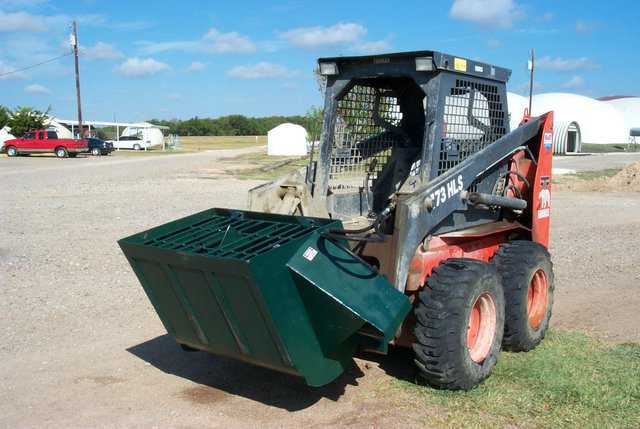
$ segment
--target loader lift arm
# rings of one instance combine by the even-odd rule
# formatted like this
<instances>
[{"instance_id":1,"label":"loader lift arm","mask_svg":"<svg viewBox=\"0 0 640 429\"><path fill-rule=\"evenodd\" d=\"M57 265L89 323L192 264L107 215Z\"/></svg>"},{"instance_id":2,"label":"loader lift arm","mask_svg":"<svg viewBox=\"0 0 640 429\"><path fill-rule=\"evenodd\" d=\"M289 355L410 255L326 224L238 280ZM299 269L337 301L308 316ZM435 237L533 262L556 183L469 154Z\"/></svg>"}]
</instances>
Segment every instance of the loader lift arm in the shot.
<instances>
[{"instance_id":1,"label":"loader lift arm","mask_svg":"<svg viewBox=\"0 0 640 429\"><path fill-rule=\"evenodd\" d=\"M399 291L404 291L407 278L409 264L417 247L435 227L454 211L465 210L468 204L461 197L462 192L467 190L476 180L499 166L518 150L541 142L537 139L545 122L549 128L551 126L548 116L542 116L531 121L497 140L482 150L477 152L444 174L429 182L422 188L397 203L395 217L396 232L398 236L396 242L396 260L394 284ZM538 152L539 148L535 147L534 152Z\"/></svg>"}]
</instances>

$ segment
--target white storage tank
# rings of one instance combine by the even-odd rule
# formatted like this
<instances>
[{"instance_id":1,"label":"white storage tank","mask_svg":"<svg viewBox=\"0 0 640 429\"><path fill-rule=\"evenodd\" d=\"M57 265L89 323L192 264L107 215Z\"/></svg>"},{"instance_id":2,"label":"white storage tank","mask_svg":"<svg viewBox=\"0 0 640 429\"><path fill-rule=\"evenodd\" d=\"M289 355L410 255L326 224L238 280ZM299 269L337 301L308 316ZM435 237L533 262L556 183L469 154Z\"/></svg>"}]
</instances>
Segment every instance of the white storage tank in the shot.
<instances>
[{"instance_id":1,"label":"white storage tank","mask_svg":"<svg viewBox=\"0 0 640 429\"><path fill-rule=\"evenodd\" d=\"M288 156L302 156L308 154L308 141L307 132L303 126L290 123L283 123L270 130L267 136L267 151L268 155Z\"/></svg>"}]
</instances>

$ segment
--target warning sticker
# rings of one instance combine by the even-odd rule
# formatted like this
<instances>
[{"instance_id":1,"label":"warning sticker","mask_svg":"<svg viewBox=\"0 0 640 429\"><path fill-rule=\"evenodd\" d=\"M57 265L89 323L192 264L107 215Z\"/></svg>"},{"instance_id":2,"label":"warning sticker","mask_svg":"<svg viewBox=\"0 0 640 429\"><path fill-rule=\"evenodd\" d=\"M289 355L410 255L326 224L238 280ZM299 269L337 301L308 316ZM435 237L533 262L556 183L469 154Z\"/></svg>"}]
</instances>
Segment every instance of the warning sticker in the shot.
<instances>
[{"instance_id":1,"label":"warning sticker","mask_svg":"<svg viewBox=\"0 0 640 429\"><path fill-rule=\"evenodd\" d=\"M538 219L546 218L550 216L551 195L549 190L550 178L549 176L542 176L540 179L540 190L538 196L538 209L537 211Z\"/></svg>"},{"instance_id":2,"label":"warning sticker","mask_svg":"<svg viewBox=\"0 0 640 429\"><path fill-rule=\"evenodd\" d=\"M466 72L467 70L467 61L464 59L458 58L454 58L454 69L460 71Z\"/></svg>"},{"instance_id":3,"label":"warning sticker","mask_svg":"<svg viewBox=\"0 0 640 429\"><path fill-rule=\"evenodd\" d=\"M315 249L311 247L308 247L303 254L303 257L309 261L311 261L315 258L318 253L319 252Z\"/></svg>"},{"instance_id":4,"label":"warning sticker","mask_svg":"<svg viewBox=\"0 0 640 429\"><path fill-rule=\"evenodd\" d=\"M553 133L551 132L545 132L544 135L544 145L547 150L550 150L552 146L553 137Z\"/></svg>"}]
</instances>

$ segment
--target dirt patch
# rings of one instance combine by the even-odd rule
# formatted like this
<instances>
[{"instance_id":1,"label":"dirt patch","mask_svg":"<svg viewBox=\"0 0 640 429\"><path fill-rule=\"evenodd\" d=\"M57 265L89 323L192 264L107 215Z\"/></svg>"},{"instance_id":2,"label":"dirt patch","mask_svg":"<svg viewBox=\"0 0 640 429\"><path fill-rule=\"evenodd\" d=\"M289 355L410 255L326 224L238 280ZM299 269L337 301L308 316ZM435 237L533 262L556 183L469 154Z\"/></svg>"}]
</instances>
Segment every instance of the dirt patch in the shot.
<instances>
[{"instance_id":1,"label":"dirt patch","mask_svg":"<svg viewBox=\"0 0 640 429\"><path fill-rule=\"evenodd\" d=\"M640 192L640 161L639 161L623 169L609 180L609 185L614 188L623 190L636 192Z\"/></svg>"},{"instance_id":2,"label":"dirt patch","mask_svg":"<svg viewBox=\"0 0 640 429\"><path fill-rule=\"evenodd\" d=\"M579 173L575 175L567 176L561 176L554 180L554 190L585 192L640 192L640 160L618 171L613 169L600 171Z\"/></svg>"},{"instance_id":3,"label":"dirt patch","mask_svg":"<svg viewBox=\"0 0 640 429\"><path fill-rule=\"evenodd\" d=\"M212 404L231 399L231 396L223 391L212 387L204 386L197 386L184 389L181 393L180 396L192 403L199 405L212 405Z\"/></svg>"}]
</instances>

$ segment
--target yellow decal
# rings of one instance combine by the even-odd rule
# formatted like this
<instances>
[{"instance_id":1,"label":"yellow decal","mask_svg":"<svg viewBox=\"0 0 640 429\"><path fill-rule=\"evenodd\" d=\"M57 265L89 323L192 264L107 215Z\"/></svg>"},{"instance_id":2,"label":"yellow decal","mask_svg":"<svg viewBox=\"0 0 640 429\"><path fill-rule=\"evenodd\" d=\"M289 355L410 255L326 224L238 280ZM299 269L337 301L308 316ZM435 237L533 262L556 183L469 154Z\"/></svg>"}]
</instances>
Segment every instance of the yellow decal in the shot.
<instances>
[{"instance_id":1,"label":"yellow decal","mask_svg":"<svg viewBox=\"0 0 640 429\"><path fill-rule=\"evenodd\" d=\"M463 71L466 72L467 70L467 61L464 59L458 58L454 58L454 69L459 71Z\"/></svg>"}]
</instances>

